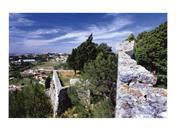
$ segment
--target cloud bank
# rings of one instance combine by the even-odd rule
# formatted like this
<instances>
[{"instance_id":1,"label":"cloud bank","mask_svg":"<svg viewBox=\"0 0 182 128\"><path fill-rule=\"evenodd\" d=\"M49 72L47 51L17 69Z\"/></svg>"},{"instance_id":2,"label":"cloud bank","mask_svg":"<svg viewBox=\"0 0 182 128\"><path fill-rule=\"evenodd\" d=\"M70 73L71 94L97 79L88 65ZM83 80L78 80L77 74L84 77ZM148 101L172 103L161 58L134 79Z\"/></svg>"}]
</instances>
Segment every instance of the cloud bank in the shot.
<instances>
[{"instance_id":1,"label":"cloud bank","mask_svg":"<svg viewBox=\"0 0 182 128\"><path fill-rule=\"evenodd\" d=\"M53 46L51 47L59 46L63 48L64 44L70 44L70 48L69 53L71 49L71 48L78 45L87 39L88 36L92 33L94 38L94 42L97 43L107 43L115 49L116 45L122 41L122 39L126 38L130 33L134 33L133 30L127 29L125 28L135 23L132 17L123 16L117 13L110 14L105 14L103 17L103 22L98 22L90 24L86 24L82 29L77 28L73 28L69 26L54 26L47 28L22 29L21 27L29 27L29 28L33 27L38 24L36 21L31 20L27 18L25 14L10 14L10 51L13 51L14 48L18 47L18 45L23 49L25 49L21 51L29 51L30 49L41 48L47 49L47 48ZM147 30L151 28L149 27L142 27L138 26L140 30L143 29ZM110 21L107 21L107 20L109 16ZM138 29L134 30L137 31Z\"/></svg>"}]
</instances>

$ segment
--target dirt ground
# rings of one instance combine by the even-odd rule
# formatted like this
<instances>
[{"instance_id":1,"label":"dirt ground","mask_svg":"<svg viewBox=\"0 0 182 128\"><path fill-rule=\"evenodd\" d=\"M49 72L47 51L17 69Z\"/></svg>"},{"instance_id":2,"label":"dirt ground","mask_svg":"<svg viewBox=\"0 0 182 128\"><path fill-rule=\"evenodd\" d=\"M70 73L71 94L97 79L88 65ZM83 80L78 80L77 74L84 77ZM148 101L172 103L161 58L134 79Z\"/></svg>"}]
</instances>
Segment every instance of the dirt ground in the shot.
<instances>
[{"instance_id":1,"label":"dirt ground","mask_svg":"<svg viewBox=\"0 0 182 128\"><path fill-rule=\"evenodd\" d=\"M80 72L78 70L76 76L74 70L59 70L59 75L62 81L64 86L69 86L70 84L70 79L73 78L77 78L81 75L77 74Z\"/></svg>"}]
</instances>

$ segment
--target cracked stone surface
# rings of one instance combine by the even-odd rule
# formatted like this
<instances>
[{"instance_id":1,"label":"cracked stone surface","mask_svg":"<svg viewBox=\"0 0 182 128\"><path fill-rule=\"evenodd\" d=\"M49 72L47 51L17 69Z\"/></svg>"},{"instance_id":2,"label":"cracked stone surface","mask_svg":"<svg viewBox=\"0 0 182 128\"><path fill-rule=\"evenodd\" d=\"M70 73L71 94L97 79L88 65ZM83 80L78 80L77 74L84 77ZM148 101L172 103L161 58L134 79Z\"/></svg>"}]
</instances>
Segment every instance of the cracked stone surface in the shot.
<instances>
[{"instance_id":1,"label":"cracked stone surface","mask_svg":"<svg viewBox=\"0 0 182 128\"><path fill-rule=\"evenodd\" d=\"M126 42L121 43L118 54L118 72L117 89L116 110L116 117L123 118L165 118L167 115L167 91L166 89L158 88L154 88L153 85L155 85L157 81L157 77L140 65L137 65L137 62L133 59L131 57L133 53L135 44L134 41L130 42L124 41Z\"/></svg>"}]
</instances>

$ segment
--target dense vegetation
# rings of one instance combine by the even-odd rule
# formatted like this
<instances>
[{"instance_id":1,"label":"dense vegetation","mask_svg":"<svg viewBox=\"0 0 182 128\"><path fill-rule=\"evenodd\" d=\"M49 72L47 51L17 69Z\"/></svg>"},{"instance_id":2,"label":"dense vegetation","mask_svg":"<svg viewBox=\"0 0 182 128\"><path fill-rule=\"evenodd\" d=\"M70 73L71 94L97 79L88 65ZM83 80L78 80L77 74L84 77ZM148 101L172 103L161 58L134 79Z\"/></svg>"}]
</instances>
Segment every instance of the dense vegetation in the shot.
<instances>
[{"instance_id":1,"label":"dense vegetation","mask_svg":"<svg viewBox=\"0 0 182 128\"><path fill-rule=\"evenodd\" d=\"M138 35L136 42L135 55L137 62L145 67L149 70L156 74L158 79L156 86L161 87L167 88L167 22L164 23L160 25L160 26L149 32L143 32Z\"/></svg>"},{"instance_id":2,"label":"dense vegetation","mask_svg":"<svg viewBox=\"0 0 182 128\"><path fill-rule=\"evenodd\" d=\"M126 40L126 41L130 41L128 42L135 40L136 40L134 35L132 34L130 34Z\"/></svg>"},{"instance_id":3,"label":"dense vegetation","mask_svg":"<svg viewBox=\"0 0 182 128\"><path fill-rule=\"evenodd\" d=\"M69 56L67 60L69 66L76 71L77 70L82 70L84 68L84 64L90 61L95 59L97 52L97 48L96 50L97 44L93 43L92 39L93 40L92 34L91 34L86 41L81 44L81 45L76 48L72 50L72 54L70 55Z\"/></svg>"},{"instance_id":4,"label":"dense vegetation","mask_svg":"<svg viewBox=\"0 0 182 128\"><path fill-rule=\"evenodd\" d=\"M45 81L45 88L48 89L50 88L51 81L51 77L49 76L48 76Z\"/></svg>"},{"instance_id":5,"label":"dense vegetation","mask_svg":"<svg viewBox=\"0 0 182 128\"><path fill-rule=\"evenodd\" d=\"M20 85L29 84L32 78L32 76L30 76L27 78L23 77L20 72L22 72L27 69L29 69L33 67L33 64L24 62L20 64L10 64L9 71L9 75L10 81L9 79L9 84L18 84Z\"/></svg>"},{"instance_id":6,"label":"dense vegetation","mask_svg":"<svg viewBox=\"0 0 182 128\"><path fill-rule=\"evenodd\" d=\"M69 57L67 62L70 66L71 67L76 70L81 70L81 77L80 75L81 82L79 83L75 86L70 87L68 90L68 95L71 100L73 107L71 108L62 115L62 117L114 117L115 101L116 90L115 90L117 75L117 55L112 52L111 47L108 47L107 44L103 43L99 45L96 44L92 42L93 37L90 35L87 40L75 49L73 49L72 53Z\"/></svg>"},{"instance_id":7,"label":"dense vegetation","mask_svg":"<svg viewBox=\"0 0 182 128\"><path fill-rule=\"evenodd\" d=\"M9 77L20 78L18 79L22 78L20 72L33 67L33 64L24 62L21 64L10 64L9 72L9 74L10 72Z\"/></svg>"},{"instance_id":8,"label":"dense vegetation","mask_svg":"<svg viewBox=\"0 0 182 128\"><path fill-rule=\"evenodd\" d=\"M45 95L44 88L42 85L40 85L32 83L33 84L24 86L23 90L21 91L14 91L9 93L9 117L13 117L17 118L17 117L22 118L29 117L27 118L32 118L39 117L37 118L43 117L43 118L47 117L51 117L52 112L52 108L48 97Z\"/></svg>"},{"instance_id":9,"label":"dense vegetation","mask_svg":"<svg viewBox=\"0 0 182 128\"><path fill-rule=\"evenodd\" d=\"M95 94L99 95L99 93L101 97L104 96L110 96L112 92L111 89L112 91L113 84L115 84L117 77L117 56L113 54L103 54L102 52L98 54L95 60L85 65L83 75L84 79L88 80L90 83L90 89L93 95Z\"/></svg>"}]
</instances>

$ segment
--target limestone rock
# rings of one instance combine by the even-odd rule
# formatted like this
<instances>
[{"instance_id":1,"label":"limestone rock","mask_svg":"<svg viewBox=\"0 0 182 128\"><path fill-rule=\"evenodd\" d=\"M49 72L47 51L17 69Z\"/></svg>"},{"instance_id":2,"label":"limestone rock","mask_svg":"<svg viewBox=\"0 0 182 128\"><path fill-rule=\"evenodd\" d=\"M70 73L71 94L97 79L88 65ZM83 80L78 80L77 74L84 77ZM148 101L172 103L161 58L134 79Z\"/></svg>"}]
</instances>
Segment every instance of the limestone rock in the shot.
<instances>
[{"instance_id":1,"label":"limestone rock","mask_svg":"<svg viewBox=\"0 0 182 128\"><path fill-rule=\"evenodd\" d=\"M140 65L137 65L137 62L133 59L130 57L133 55L135 43L134 41L130 42L124 41L120 46L118 54L118 71L117 88L116 109L116 117L127 118L162 118L166 117L167 107L167 92L165 89L157 88L153 88L153 85L155 85L157 81L157 77Z\"/></svg>"},{"instance_id":2,"label":"limestone rock","mask_svg":"<svg viewBox=\"0 0 182 128\"><path fill-rule=\"evenodd\" d=\"M78 78L71 78L70 81L70 85L75 85L76 83L80 83L80 79Z\"/></svg>"},{"instance_id":3,"label":"limestone rock","mask_svg":"<svg viewBox=\"0 0 182 128\"><path fill-rule=\"evenodd\" d=\"M167 93L165 89L156 88L148 87L144 89L142 88L134 87L130 87L127 85L122 85L119 89L118 93L119 93L117 98L116 117L129 118L164 118L166 117L167 105ZM155 94L156 90L157 90L158 94L157 92L158 95ZM154 93L155 95L153 95Z\"/></svg>"},{"instance_id":4,"label":"limestone rock","mask_svg":"<svg viewBox=\"0 0 182 128\"><path fill-rule=\"evenodd\" d=\"M137 65L137 62L135 60L131 59L131 57L122 51L121 50L119 54L118 58L119 56L118 63L118 72L119 84L124 83L128 83L130 81L137 81L135 80L142 82L140 83L151 84L155 84L157 80L155 76L143 67L139 65Z\"/></svg>"},{"instance_id":5,"label":"limestone rock","mask_svg":"<svg viewBox=\"0 0 182 128\"><path fill-rule=\"evenodd\" d=\"M119 50L120 50L131 56L132 56L134 52L135 42L136 41L126 41L122 43L119 45Z\"/></svg>"}]
</instances>

